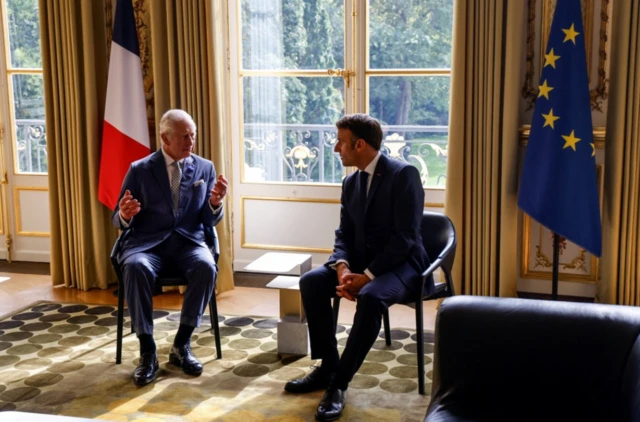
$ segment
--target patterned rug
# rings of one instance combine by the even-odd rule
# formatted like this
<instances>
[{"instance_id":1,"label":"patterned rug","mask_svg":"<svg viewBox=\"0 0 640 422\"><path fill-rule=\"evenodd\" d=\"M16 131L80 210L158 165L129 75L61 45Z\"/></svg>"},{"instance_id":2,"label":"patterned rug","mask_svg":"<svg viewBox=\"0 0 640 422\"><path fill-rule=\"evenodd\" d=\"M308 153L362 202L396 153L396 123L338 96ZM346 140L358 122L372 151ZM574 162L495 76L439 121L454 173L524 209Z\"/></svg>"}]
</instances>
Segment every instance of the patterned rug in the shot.
<instances>
[{"instance_id":1,"label":"patterned rug","mask_svg":"<svg viewBox=\"0 0 640 422\"><path fill-rule=\"evenodd\" d=\"M215 343L208 324L198 328L191 339L194 352L204 365L204 373L199 377L187 376L178 368L168 363L168 354L179 323L179 312L154 310L155 331L160 369L155 383L138 389L132 382L131 375L137 363L138 342L134 335L125 335L122 365L115 365L116 309L112 306L102 306L41 302L0 321L0 411L12 410L118 421L243 421L287 422L312 421L322 392L294 396L283 391L284 382L304 375L315 362L306 357L279 355L276 351L276 318L219 316L224 358L216 361ZM394 328L392 346L386 346L383 339L377 341L349 388L343 421L422 421L429 401L433 343L425 343L427 396L418 395L415 332ZM341 347L345 345L349 327L340 325L338 337ZM426 341L433 342L433 333L425 333ZM131 332L127 321L125 333Z\"/></svg>"}]
</instances>

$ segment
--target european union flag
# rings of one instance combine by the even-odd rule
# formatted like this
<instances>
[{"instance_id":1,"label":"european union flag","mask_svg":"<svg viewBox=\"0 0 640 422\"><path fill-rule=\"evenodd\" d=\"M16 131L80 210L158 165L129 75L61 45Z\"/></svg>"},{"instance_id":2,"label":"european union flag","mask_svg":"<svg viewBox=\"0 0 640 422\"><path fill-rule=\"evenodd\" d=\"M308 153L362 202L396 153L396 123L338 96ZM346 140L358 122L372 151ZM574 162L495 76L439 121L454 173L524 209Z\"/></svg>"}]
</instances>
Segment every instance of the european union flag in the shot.
<instances>
[{"instance_id":1,"label":"european union flag","mask_svg":"<svg viewBox=\"0 0 640 422\"><path fill-rule=\"evenodd\" d=\"M602 244L600 210L599 206L589 89L588 85L587 66L580 0L563 0L557 2L546 51L531 127L522 173L518 202L520 208L541 224L597 256L601 255Z\"/></svg>"}]
</instances>

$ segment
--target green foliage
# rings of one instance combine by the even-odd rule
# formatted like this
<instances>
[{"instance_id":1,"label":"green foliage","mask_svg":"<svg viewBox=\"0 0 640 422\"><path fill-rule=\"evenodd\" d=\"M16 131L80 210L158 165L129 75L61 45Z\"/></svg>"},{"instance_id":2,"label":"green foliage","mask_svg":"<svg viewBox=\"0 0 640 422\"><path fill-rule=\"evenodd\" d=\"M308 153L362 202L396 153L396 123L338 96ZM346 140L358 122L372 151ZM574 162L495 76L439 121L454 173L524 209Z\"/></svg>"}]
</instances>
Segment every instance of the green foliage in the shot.
<instances>
[{"instance_id":1,"label":"green foliage","mask_svg":"<svg viewBox=\"0 0 640 422\"><path fill-rule=\"evenodd\" d=\"M318 0L314 2L305 2L305 8L304 19L307 24L307 30L308 46L303 64L303 68L326 69L337 67L333 49L334 37L329 12L333 5L334 10L336 1ZM307 90L307 105L304 116L304 122L311 124L332 124L341 116L343 108L343 95L334 85L333 78L325 77L316 77L304 79Z\"/></svg>"},{"instance_id":2,"label":"green foliage","mask_svg":"<svg viewBox=\"0 0 640 422\"><path fill-rule=\"evenodd\" d=\"M39 119L44 120L45 116L44 110L43 79L41 75L37 74L30 75L28 74L14 74L12 77L15 119Z\"/></svg>"},{"instance_id":3,"label":"green foliage","mask_svg":"<svg viewBox=\"0 0 640 422\"><path fill-rule=\"evenodd\" d=\"M42 63L40 44L39 13L37 0L7 0L7 15L9 34L9 43L12 68L32 68L41 69ZM44 106L42 77L38 75L15 75L12 79L14 96L15 114L15 119L25 119L30 118L35 119L44 118Z\"/></svg>"},{"instance_id":4,"label":"green foliage","mask_svg":"<svg viewBox=\"0 0 640 422\"><path fill-rule=\"evenodd\" d=\"M272 70L301 69L326 70L344 62L341 56L337 62L335 55L338 51L342 57L344 51L342 19L336 19L343 16L343 2L339 0L288 0L281 3L281 9L277 8L278 2L261 2L253 0L242 0L243 67L247 69L268 69ZM342 114L344 105L342 92L333 79L328 77L315 77L303 78L283 77L279 83L281 95L276 101L281 106L266 109L246 104L251 98L252 92L263 92L274 86L274 80L270 78L246 78L252 79L250 83L245 83L245 122L299 123L316 124L326 123L331 124ZM263 102L267 98L258 97ZM255 113L259 108L262 113Z\"/></svg>"},{"instance_id":5,"label":"green foliage","mask_svg":"<svg viewBox=\"0 0 640 422\"><path fill-rule=\"evenodd\" d=\"M453 0L406 0L399 2L392 0L371 0L370 19L370 68L376 69L409 68L450 68L451 52L453 9ZM370 113L386 124L399 125L411 124L430 125L448 125L449 95L449 81L447 77L382 77L371 79L370 90Z\"/></svg>"},{"instance_id":6,"label":"green foliage","mask_svg":"<svg viewBox=\"0 0 640 422\"><path fill-rule=\"evenodd\" d=\"M12 67L17 68L42 68L42 62L40 44L39 11L37 0L7 0L7 15L10 42L11 62Z\"/></svg>"},{"instance_id":7,"label":"green foliage","mask_svg":"<svg viewBox=\"0 0 640 422\"><path fill-rule=\"evenodd\" d=\"M283 33L285 60L285 69L296 69L303 61L308 48L307 37L307 33L304 24L304 2L294 0L283 2ZM286 122L291 123L303 123L305 110L307 109L307 88L303 82L298 78L286 78L285 82L284 97Z\"/></svg>"}]
</instances>

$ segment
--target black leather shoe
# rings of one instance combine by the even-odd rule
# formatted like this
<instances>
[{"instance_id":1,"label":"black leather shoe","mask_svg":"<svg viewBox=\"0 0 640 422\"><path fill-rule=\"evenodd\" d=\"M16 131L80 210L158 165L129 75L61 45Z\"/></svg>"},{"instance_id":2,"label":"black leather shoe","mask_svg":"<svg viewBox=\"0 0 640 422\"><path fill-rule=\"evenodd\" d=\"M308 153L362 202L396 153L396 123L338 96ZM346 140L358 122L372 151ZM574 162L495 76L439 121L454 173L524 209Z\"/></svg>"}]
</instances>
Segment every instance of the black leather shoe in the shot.
<instances>
[{"instance_id":1,"label":"black leather shoe","mask_svg":"<svg viewBox=\"0 0 640 422\"><path fill-rule=\"evenodd\" d=\"M330 388L325 393L318 407L315 417L316 421L333 421L339 419L341 416L346 403L346 390L341 390L337 388Z\"/></svg>"},{"instance_id":2,"label":"black leather shoe","mask_svg":"<svg viewBox=\"0 0 640 422\"><path fill-rule=\"evenodd\" d=\"M148 352L141 355L139 361L138 365L134 371L133 378L135 384L139 386L143 386L148 384L154 381L156 377L156 373L159 368L159 364L157 358L156 352Z\"/></svg>"},{"instance_id":3,"label":"black leather shoe","mask_svg":"<svg viewBox=\"0 0 640 422\"><path fill-rule=\"evenodd\" d=\"M196 358L193 353L189 342L183 346L179 348L174 345L171 350L169 356L169 362L174 365L180 367L186 374L193 375L200 375L203 371L203 366Z\"/></svg>"},{"instance_id":4,"label":"black leather shoe","mask_svg":"<svg viewBox=\"0 0 640 422\"><path fill-rule=\"evenodd\" d=\"M285 384L284 390L291 393L307 393L318 390L328 388L332 379L335 374L320 367L316 367L312 372L305 376L305 377L290 381Z\"/></svg>"}]
</instances>

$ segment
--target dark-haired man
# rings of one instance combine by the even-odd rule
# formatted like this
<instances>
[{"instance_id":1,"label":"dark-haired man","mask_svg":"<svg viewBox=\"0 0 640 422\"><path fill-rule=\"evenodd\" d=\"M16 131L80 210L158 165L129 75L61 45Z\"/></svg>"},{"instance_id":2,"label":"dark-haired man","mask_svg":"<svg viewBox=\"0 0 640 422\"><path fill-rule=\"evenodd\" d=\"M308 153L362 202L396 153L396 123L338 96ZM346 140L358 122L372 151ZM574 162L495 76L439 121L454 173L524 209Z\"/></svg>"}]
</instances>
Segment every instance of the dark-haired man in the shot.
<instances>
[{"instance_id":1,"label":"dark-haired man","mask_svg":"<svg viewBox=\"0 0 640 422\"><path fill-rule=\"evenodd\" d=\"M379 334L383 312L393 304L409 300L412 294L420 285L420 274L430 263L422 243L420 227L424 204L424 192L417 169L401 161L390 159L380 153L383 134L379 121L364 114L346 115L336 123L338 134L334 151L339 153L344 166L356 166L358 171L346 177L342 187L340 225L335 234L334 252L326 264L303 275L300 281L300 288L310 334L312 359L322 359L322 364L305 377L288 382L284 389L291 393L304 393L320 389L327 389L316 412L316 420L329 421L340 418L345 404L347 387ZM353 325L341 357L338 353L331 299L335 295L357 302Z\"/></svg>"}]
</instances>

